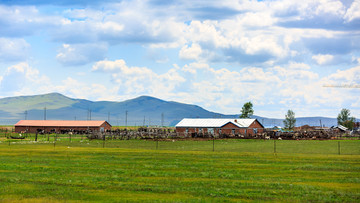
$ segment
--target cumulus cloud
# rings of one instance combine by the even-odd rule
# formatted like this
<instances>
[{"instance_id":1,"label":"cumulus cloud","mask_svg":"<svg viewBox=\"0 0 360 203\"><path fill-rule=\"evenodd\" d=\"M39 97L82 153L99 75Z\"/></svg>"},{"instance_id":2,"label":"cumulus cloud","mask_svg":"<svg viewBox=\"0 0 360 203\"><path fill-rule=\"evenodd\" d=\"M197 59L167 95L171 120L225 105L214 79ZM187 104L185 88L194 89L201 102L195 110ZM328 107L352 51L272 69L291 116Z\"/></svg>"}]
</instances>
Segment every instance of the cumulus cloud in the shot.
<instances>
[{"instance_id":1,"label":"cumulus cloud","mask_svg":"<svg viewBox=\"0 0 360 203\"><path fill-rule=\"evenodd\" d=\"M95 100L115 100L113 101L118 100L120 96L117 95L117 91L118 91L117 87L109 88L102 84L94 83L89 84L85 82L75 79L71 77L67 77L67 78L61 81L61 84L53 84L53 85L52 89L56 91L66 95L70 97L86 99Z\"/></svg>"},{"instance_id":2,"label":"cumulus cloud","mask_svg":"<svg viewBox=\"0 0 360 203\"><path fill-rule=\"evenodd\" d=\"M328 80L328 82L332 82L333 85L334 83L334 82L338 84L360 84L360 66L357 66L352 68L344 70L337 70L336 73L332 74L325 78Z\"/></svg>"},{"instance_id":3,"label":"cumulus cloud","mask_svg":"<svg viewBox=\"0 0 360 203\"><path fill-rule=\"evenodd\" d=\"M151 1L125 1L117 3L109 2L103 5L104 9L100 10L91 6L83 8L67 9L62 12L63 16L49 15L45 16L33 6L2 6L4 18L2 27L8 27L0 32L8 32L13 35L17 33L21 36L34 34L34 30L47 30L52 40L72 47L72 50L78 50L76 59L70 56L70 51L64 46L59 52L56 58L62 63L68 65L85 64L93 54L85 52L78 43L87 44L90 50L97 50L101 52L95 60L102 60L107 50L104 44L115 45L122 43L139 43L152 48L179 48L178 56L182 59L217 62L227 62L245 64L273 64L302 51L294 50L293 43L305 38L305 46L315 54L345 54L360 48L353 45L358 40L343 34L321 29L299 30L289 28L286 23L294 25L298 22L303 23L306 28L305 21L311 22L312 28L325 20L327 25L338 24L345 26L343 19L356 19L357 1L353 2L348 11L341 1L333 0L324 0L317 2L307 0L300 2L285 2L281 1L269 2L244 1L240 2L194 2L185 4L173 2L166 3L167 9L164 10L164 4ZM224 17L213 19L210 13L220 13ZM327 33L326 39L322 36L316 33ZM101 47L94 48L94 44L102 44ZM315 20L319 17L323 20ZM230 14L224 15L231 10Z\"/></svg>"},{"instance_id":4,"label":"cumulus cloud","mask_svg":"<svg viewBox=\"0 0 360 203\"><path fill-rule=\"evenodd\" d=\"M5 37L22 37L31 35L43 29L53 28L52 27L56 21L62 20L60 17L52 16L48 16L40 14L37 8L33 6L4 6L0 4L0 27L7 29L0 29L0 36Z\"/></svg>"},{"instance_id":5,"label":"cumulus cloud","mask_svg":"<svg viewBox=\"0 0 360 203\"><path fill-rule=\"evenodd\" d=\"M30 44L25 41L24 39L8 38L0 38L0 61L21 61L25 60L28 56L28 53L30 48Z\"/></svg>"},{"instance_id":6,"label":"cumulus cloud","mask_svg":"<svg viewBox=\"0 0 360 203\"><path fill-rule=\"evenodd\" d=\"M17 95L24 93L29 94L29 92L34 92L34 90L38 91L40 90L49 83L49 78L45 76L40 74L38 69L32 68L28 63L22 62L15 65L8 67L5 72L3 76L0 84L0 88L1 92L5 95L11 95L15 93ZM28 92L25 91L30 89L30 91Z\"/></svg>"},{"instance_id":7,"label":"cumulus cloud","mask_svg":"<svg viewBox=\"0 0 360 203\"><path fill-rule=\"evenodd\" d=\"M162 98L189 103L196 103L209 108L221 109L222 112L233 112L239 108L239 104L250 100L257 105L264 106L276 104L280 104L287 108L292 107L300 108L304 103L308 105L329 105L328 99L332 99L331 105L341 105L343 98L333 99L332 92L326 89L321 89L322 85L320 76L312 71L308 65L301 63L291 62L283 67L278 66L266 69L254 67L249 67L236 71L231 71L226 68L217 69L212 67L205 63L194 63L188 64L182 67L175 66L165 73L160 74L154 72L146 67L128 67L123 59L113 61L100 61L93 66L93 71L107 72L121 93L127 95L134 95L148 94Z\"/></svg>"},{"instance_id":8,"label":"cumulus cloud","mask_svg":"<svg viewBox=\"0 0 360 203\"><path fill-rule=\"evenodd\" d=\"M74 45L68 44L63 44L61 49L59 50L57 56L56 54L56 58L61 64L66 65L81 65L89 63L95 61L100 60L104 58L107 51L107 45L103 43L101 44L72 44Z\"/></svg>"},{"instance_id":9,"label":"cumulus cloud","mask_svg":"<svg viewBox=\"0 0 360 203\"><path fill-rule=\"evenodd\" d=\"M250 100L259 105L271 108L278 105L284 108L293 107L297 109L314 105L321 105L327 108L334 106L339 107L347 99L356 106L359 101L350 95L335 89L320 88L326 82L342 83L357 82L358 69L348 67L359 63L359 1L346 2L337 0L271 1L194 1L188 2L151 0L147 1L110 1L102 3L97 0L95 4L82 1L73 3L69 1L50 3L43 1L28 1L24 3L16 1L0 3L0 27L5 28L0 30L0 61L5 63L29 60L36 55L38 50L46 46L47 51L59 46L55 51L43 55L53 54L59 63L66 66L84 65L81 71L86 73L89 63L96 62L92 67L92 72L81 76L85 81L77 80L64 73L61 84L46 84L41 91L53 89L74 96L89 98L92 91L99 98L111 98L108 94L100 92L110 92L118 98L122 95L133 97L146 94L172 100L194 103L224 112L234 112L242 102ZM36 72L34 68L25 63L9 67L0 78L2 87L7 86L19 93L27 88L37 89L41 86L28 85L32 78L43 78L39 71L28 78L27 73ZM113 86L107 87L103 81L99 84L85 82L89 75L109 75ZM321 72L316 68L320 65L327 65L326 72ZM11 86L9 76L19 81L16 85ZM342 69L336 72L335 64L341 63ZM34 58L35 64L41 64L42 59ZM184 60L190 60L191 64L183 64ZM123 46L130 51L124 54ZM119 50L119 54L107 52ZM135 65L127 65L139 59ZM142 54L151 52L149 57ZM78 5L71 8L67 5Z\"/></svg>"},{"instance_id":10,"label":"cumulus cloud","mask_svg":"<svg viewBox=\"0 0 360 203\"><path fill-rule=\"evenodd\" d=\"M111 77L113 82L119 85L119 91L124 91L124 93L132 95L145 94L156 95L169 93L180 83L185 81L185 79L172 69L163 74L157 74L150 69L146 67L128 67L124 60L116 60L114 61L100 61L94 64L92 71L98 71L107 72L111 73Z\"/></svg>"},{"instance_id":11,"label":"cumulus cloud","mask_svg":"<svg viewBox=\"0 0 360 203\"><path fill-rule=\"evenodd\" d=\"M331 55L328 54L324 55L319 54L317 55L312 56L312 59L315 60L318 65L325 65L331 63L334 58L334 57L335 56Z\"/></svg>"},{"instance_id":12,"label":"cumulus cloud","mask_svg":"<svg viewBox=\"0 0 360 203\"><path fill-rule=\"evenodd\" d=\"M190 46L185 46L181 49L179 53L179 57L183 59L190 59L194 60L199 59L200 54L201 56L202 51L201 47L197 44L193 44L189 47Z\"/></svg>"},{"instance_id":13,"label":"cumulus cloud","mask_svg":"<svg viewBox=\"0 0 360 203\"><path fill-rule=\"evenodd\" d=\"M354 21L352 20L359 19L360 17L360 2L359 0L355 0L351 5L351 7L347 10L345 15L344 18L346 21L347 22Z\"/></svg>"}]
</instances>

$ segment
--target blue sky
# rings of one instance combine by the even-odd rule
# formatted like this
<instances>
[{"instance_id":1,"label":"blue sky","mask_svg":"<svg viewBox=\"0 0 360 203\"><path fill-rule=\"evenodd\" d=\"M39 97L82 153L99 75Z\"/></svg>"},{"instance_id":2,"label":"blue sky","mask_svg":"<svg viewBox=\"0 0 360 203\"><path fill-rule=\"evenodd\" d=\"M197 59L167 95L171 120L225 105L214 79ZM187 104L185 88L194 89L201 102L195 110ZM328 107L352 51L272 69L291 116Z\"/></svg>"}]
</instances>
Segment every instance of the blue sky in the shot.
<instances>
[{"instance_id":1,"label":"blue sky","mask_svg":"<svg viewBox=\"0 0 360 203\"><path fill-rule=\"evenodd\" d=\"M57 1L31 0L27 1L13 0L0 2L0 97L41 94L53 92L58 92L70 97L94 100L122 101L144 95L152 96L162 99L199 105L211 111L228 114L240 113L241 106L248 101L253 102L256 115L277 118L283 118L289 108L298 116L323 116L336 117L342 108L349 108L353 116L360 118L360 88L328 88L323 85L360 85L360 0L347 0L259 1L238 0L220 1L163 1L159 0L117 1Z\"/></svg>"}]
</instances>

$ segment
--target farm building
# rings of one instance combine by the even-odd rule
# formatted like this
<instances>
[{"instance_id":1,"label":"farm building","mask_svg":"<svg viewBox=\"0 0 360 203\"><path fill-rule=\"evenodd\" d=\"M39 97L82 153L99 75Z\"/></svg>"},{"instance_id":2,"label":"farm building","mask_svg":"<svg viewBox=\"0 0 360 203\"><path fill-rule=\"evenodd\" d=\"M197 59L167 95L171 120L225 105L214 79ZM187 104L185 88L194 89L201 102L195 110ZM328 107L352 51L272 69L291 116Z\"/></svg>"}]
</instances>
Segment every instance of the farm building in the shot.
<instances>
[{"instance_id":1,"label":"farm building","mask_svg":"<svg viewBox=\"0 0 360 203\"><path fill-rule=\"evenodd\" d=\"M264 132L264 126L256 119L211 119L209 118L201 119L185 118L179 122L176 126L176 132L181 136L190 136L201 133L206 133L216 135L231 135L235 136L238 135L251 136L255 136L256 134Z\"/></svg>"},{"instance_id":2,"label":"farm building","mask_svg":"<svg viewBox=\"0 0 360 203\"><path fill-rule=\"evenodd\" d=\"M21 120L15 124L15 132L25 132L34 133L38 132L47 133L55 133L78 132L89 132L87 131L96 132L102 132L106 131L111 130L111 125L106 121L95 121L97 120L91 121L69 120Z\"/></svg>"}]
</instances>

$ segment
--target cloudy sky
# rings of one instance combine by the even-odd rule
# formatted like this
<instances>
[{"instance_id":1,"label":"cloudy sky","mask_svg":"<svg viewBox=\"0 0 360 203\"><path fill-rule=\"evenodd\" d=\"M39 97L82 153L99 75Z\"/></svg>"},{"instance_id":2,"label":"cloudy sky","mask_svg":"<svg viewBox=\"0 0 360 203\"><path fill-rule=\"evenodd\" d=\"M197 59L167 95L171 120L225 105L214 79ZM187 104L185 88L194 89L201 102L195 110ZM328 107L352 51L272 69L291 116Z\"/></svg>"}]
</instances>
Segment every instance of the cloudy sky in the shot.
<instances>
[{"instance_id":1,"label":"cloudy sky","mask_svg":"<svg viewBox=\"0 0 360 203\"><path fill-rule=\"evenodd\" d=\"M171 0L122 0L80 1L67 0L50 2L45 0L6 0L0 2L0 98L21 95L29 95L58 92L70 97L94 100L122 101L144 95L152 96L162 99L199 105L211 111L229 114L239 113L243 104L248 101L253 102L256 115L277 118L283 118L288 109L292 109L297 116L323 116L336 117L342 108L349 108L353 116L360 118L360 88L330 88L323 85L350 85L355 86L360 84L360 0L304 0L300 1L276 0L269 1L237 0L220 1L216 0L183 1Z\"/></svg>"}]
</instances>

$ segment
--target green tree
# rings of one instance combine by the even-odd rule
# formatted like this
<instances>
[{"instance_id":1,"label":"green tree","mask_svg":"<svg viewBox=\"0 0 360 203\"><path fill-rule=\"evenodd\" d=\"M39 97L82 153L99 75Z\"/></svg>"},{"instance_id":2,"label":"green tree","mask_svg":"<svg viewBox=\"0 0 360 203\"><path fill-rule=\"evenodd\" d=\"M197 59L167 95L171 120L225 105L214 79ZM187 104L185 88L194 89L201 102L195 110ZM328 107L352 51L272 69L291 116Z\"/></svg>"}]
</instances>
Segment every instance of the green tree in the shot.
<instances>
[{"instance_id":1,"label":"green tree","mask_svg":"<svg viewBox=\"0 0 360 203\"><path fill-rule=\"evenodd\" d=\"M338 125L342 125L348 128L348 129L352 129L354 128L355 120L356 120L355 118L350 116L350 111L351 110L343 108L345 109L342 109L340 113L339 113L337 118L338 124Z\"/></svg>"},{"instance_id":2,"label":"green tree","mask_svg":"<svg viewBox=\"0 0 360 203\"><path fill-rule=\"evenodd\" d=\"M292 110L288 110L286 115L285 116L285 120L283 121L284 123L285 129L291 130L292 129L295 127L296 120L295 118L295 114Z\"/></svg>"},{"instance_id":3,"label":"green tree","mask_svg":"<svg viewBox=\"0 0 360 203\"><path fill-rule=\"evenodd\" d=\"M240 118L250 118L253 114L254 112L253 108L253 104L249 101L250 102L245 103L242 108Z\"/></svg>"}]
</instances>

